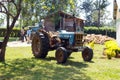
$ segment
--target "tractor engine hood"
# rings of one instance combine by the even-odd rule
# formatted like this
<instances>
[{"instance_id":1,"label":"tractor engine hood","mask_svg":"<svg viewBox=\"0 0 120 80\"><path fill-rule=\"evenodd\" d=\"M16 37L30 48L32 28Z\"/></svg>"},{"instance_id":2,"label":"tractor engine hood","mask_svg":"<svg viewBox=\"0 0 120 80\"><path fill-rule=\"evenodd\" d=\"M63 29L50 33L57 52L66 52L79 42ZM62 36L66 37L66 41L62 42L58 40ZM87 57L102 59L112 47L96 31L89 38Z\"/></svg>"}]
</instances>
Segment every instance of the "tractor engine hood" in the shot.
<instances>
[{"instance_id":1,"label":"tractor engine hood","mask_svg":"<svg viewBox=\"0 0 120 80\"><path fill-rule=\"evenodd\" d=\"M68 39L71 46L72 45L73 45L74 42L75 32L70 32L64 31L60 31L59 33L59 37L62 39Z\"/></svg>"}]
</instances>

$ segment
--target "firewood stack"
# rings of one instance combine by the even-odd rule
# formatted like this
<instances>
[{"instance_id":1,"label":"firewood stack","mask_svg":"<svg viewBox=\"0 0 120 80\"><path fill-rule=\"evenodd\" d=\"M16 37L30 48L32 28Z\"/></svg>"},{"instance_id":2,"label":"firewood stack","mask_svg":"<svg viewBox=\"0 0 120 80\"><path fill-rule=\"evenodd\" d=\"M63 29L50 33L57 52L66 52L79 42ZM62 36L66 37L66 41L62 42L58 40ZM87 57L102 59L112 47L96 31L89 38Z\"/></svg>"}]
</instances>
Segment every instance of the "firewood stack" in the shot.
<instances>
[{"instance_id":1,"label":"firewood stack","mask_svg":"<svg viewBox=\"0 0 120 80\"><path fill-rule=\"evenodd\" d=\"M89 42L88 43L94 40L96 44L104 44L105 41L112 40L116 40L113 38L109 37L105 35L97 34L99 35L93 34L87 34L84 38L85 42Z\"/></svg>"}]
</instances>

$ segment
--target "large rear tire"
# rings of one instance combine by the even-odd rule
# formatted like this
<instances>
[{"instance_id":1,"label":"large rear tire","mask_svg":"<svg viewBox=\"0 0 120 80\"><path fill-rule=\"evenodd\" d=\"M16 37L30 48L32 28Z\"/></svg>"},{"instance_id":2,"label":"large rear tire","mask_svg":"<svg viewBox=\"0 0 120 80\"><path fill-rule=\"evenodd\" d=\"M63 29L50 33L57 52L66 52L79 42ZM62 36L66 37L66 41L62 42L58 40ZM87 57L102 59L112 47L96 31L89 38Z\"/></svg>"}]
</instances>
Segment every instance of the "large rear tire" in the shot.
<instances>
[{"instance_id":1,"label":"large rear tire","mask_svg":"<svg viewBox=\"0 0 120 80\"><path fill-rule=\"evenodd\" d=\"M58 63L65 63L67 59L67 50L63 47L59 47L56 51L55 56Z\"/></svg>"},{"instance_id":2,"label":"large rear tire","mask_svg":"<svg viewBox=\"0 0 120 80\"><path fill-rule=\"evenodd\" d=\"M35 33L32 40L32 52L36 58L45 58L47 56L49 48L49 43L48 36L47 38L44 34L40 33Z\"/></svg>"},{"instance_id":3,"label":"large rear tire","mask_svg":"<svg viewBox=\"0 0 120 80\"><path fill-rule=\"evenodd\" d=\"M91 61L91 60L93 57L93 50L90 48L87 47L83 49L85 50L82 51L82 56L84 61Z\"/></svg>"}]
</instances>

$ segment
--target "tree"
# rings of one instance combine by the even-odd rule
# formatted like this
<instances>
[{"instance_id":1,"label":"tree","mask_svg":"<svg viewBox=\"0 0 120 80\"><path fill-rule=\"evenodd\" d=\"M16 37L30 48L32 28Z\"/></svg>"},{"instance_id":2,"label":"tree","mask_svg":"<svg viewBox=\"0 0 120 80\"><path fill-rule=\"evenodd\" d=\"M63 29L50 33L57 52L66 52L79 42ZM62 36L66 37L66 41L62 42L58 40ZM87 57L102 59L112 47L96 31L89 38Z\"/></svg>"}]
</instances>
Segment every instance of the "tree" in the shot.
<instances>
[{"instance_id":1,"label":"tree","mask_svg":"<svg viewBox=\"0 0 120 80\"><path fill-rule=\"evenodd\" d=\"M95 10L99 11L98 12L98 15L97 26L100 27L100 20L103 15L100 14L104 13L106 8L109 4L108 0L97 0L94 2L94 6Z\"/></svg>"},{"instance_id":2,"label":"tree","mask_svg":"<svg viewBox=\"0 0 120 80\"><path fill-rule=\"evenodd\" d=\"M93 10L93 0L84 0L82 4L81 5L80 9L84 11L85 13L86 21L86 25L90 25L92 20L92 15L91 17Z\"/></svg>"},{"instance_id":3,"label":"tree","mask_svg":"<svg viewBox=\"0 0 120 80\"><path fill-rule=\"evenodd\" d=\"M11 33L14 26L20 14L21 10L21 8L22 0L3 0L1 1L0 2L0 13L2 13L6 14L7 18L7 24L6 33L2 43L2 47L0 49L0 62L5 61L5 56L6 46L9 39L10 33Z\"/></svg>"}]
</instances>

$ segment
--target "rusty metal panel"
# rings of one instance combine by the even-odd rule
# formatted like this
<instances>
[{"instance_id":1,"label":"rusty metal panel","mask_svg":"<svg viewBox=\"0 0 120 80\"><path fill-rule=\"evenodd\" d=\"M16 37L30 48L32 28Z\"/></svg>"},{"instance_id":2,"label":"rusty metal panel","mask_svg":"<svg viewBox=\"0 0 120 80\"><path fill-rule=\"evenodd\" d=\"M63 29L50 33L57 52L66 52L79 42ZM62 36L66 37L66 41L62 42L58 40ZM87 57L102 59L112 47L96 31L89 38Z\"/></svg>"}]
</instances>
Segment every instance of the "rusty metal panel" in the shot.
<instances>
[{"instance_id":1,"label":"rusty metal panel","mask_svg":"<svg viewBox=\"0 0 120 80\"><path fill-rule=\"evenodd\" d=\"M83 46L83 34L77 33L75 33L75 46Z\"/></svg>"}]
</instances>

